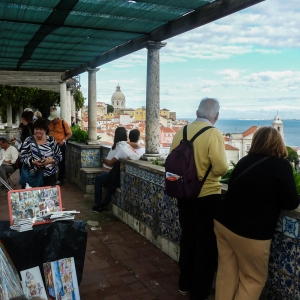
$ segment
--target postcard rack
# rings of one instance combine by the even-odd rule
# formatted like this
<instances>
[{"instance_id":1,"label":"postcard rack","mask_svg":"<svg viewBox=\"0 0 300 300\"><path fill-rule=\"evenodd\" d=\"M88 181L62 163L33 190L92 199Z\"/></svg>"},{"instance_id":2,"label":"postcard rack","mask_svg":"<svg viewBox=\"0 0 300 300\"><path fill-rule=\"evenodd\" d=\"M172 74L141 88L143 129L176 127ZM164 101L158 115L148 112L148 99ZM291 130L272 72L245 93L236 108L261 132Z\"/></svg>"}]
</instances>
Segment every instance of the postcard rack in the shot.
<instances>
[{"instance_id":1,"label":"postcard rack","mask_svg":"<svg viewBox=\"0 0 300 300\"><path fill-rule=\"evenodd\" d=\"M10 225L13 225L15 219L19 221L23 219L30 220L35 225L53 222L46 217L50 212L62 211L62 204L60 186L47 186L45 187L32 188L28 189L12 190L8 191L8 204L10 220Z\"/></svg>"}]
</instances>

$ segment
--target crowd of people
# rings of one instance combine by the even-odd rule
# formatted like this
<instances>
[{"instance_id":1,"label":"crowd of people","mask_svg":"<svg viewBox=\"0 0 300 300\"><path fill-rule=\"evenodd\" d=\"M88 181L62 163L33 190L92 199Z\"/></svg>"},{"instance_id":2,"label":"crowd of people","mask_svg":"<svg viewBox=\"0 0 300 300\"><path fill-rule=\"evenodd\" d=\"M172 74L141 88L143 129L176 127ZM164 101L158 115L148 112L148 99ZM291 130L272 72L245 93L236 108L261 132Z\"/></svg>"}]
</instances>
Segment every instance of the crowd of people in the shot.
<instances>
[{"instance_id":1,"label":"crowd of people","mask_svg":"<svg viewBox=\"0 0 300 300\"><path fill-rule=\"evenodd\" d=\"M0 177L5 181L8 174L13 173L16 169L20 169L20 179L22 176L22 169L25 168L31 173L35 174L39 171L43 171L43 185L49 185L62 184L65 176L65 149L67 140L72 136L72 132L68 123L61 119L55 107L50 107L50 115L46 120L39 111L33 112L32 108L25 108L21 116L21 123L19 126L19 134L16 138L9 142L6 138L0 138L0 145L1 146L0 157L1 162L0 169ZM25 184L22 182L22 188L25 188Z\"/></svg>"},{"instance_id":2,"label":"crowd of people","mask_svg":"<svg viewBox=\"0 0 300 300\"><path fill-rule=\"evenodd\" d=\"M208 300L216 273L215 300L258 300L267 278L271 241L281 209L291 210L300 205L291 165L286 159L288 153L280 134L274 127L261 127L255 132L248 154L239 161L232 172L225 196L221 196L220 178L228 171L228 166L222 133L213 125L218 121L220 106L218 100L211 98L203 98L196 112L196 120L187 126L187 139L189 140L205 127L212 126L194 140L193 145L195 166L199 180L205 182L196 198L177 198L181 231L179 264L180 274L178 281L179 292L184 295L188 295L191 300ZM17 159L33 173L43 169L44 185L62 184L64 179L66 142L71 138L72 132L68 123L61 119L56 109L51 109L48 120L43 119L40 114L34 113L29 109L25 109L22 115L20 142L20 153L4 138L0 138L0 161L0 175L3 179L16 168ZM146 149L139 144L140 132L136 129L131 130L128 137L125 127L119 127L115 130L114 143L106 158L103 159L103 172L95 178L95 204L91 209L97 213L106 212L112 195L120 182L120 160L125 158L138 160ZM183 140L183 127L175 135L170 149L171 153ZM107 188L103 198L103 187ZM57 166L59 171L56 178Z\"/></svg>"}]
</instances>

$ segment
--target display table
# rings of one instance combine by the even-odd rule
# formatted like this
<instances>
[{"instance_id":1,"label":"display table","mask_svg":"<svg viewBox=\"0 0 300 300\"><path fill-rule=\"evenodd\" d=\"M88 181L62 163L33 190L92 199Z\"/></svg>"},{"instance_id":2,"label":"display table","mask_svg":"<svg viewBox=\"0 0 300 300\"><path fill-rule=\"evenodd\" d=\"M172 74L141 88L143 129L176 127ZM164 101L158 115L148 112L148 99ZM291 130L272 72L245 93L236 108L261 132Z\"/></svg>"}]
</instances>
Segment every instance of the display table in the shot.
<instances>
[{"instance_id":1,"label":"display table","mask_svg":"<svg viewBox=\"0 0 300 300\"><path fill-rule=\"evenodd\" d=\"M79 285L82 279L87 239L87 234L86 223L80 220L78 221L61 221L34 226L32 231L19 232L11 230L9 221L0 221L0 237L17 270L20 271L34 267L39 265L42 275L43 263L53 261L64 258L74 257L78 283Z\"/></svg>"}]
</instances>

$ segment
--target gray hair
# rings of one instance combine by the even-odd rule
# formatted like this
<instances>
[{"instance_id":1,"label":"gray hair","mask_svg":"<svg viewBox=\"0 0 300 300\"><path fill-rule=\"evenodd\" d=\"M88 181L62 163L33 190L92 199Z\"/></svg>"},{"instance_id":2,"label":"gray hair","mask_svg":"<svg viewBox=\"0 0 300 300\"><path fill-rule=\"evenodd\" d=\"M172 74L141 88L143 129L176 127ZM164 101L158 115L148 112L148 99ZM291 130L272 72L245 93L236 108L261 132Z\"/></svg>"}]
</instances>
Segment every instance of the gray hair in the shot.
<instances>
[{"instance_id":1,"label":"gray hair","mask_svg":"<svg viewBox=\"0 0 300 300\"><path fill-rule=\"evenodd\" d=\"M204 118L209 120L216 117L216 116L219 111L220 107L219 102L217 99L213 98L203 98L200 103L197 112L197 116L200 118Z\"/></svg>"},{"instance_id":2,"label":"gray hair","mask_svg":"<svg viewBox=\"0 0 300 300\"><path fill-rule=\"evenodd\" d=\"M34 111L30 108L26 108L25 107L24 112L29 111L33 112Z\"/></svg>"}]
</instances>

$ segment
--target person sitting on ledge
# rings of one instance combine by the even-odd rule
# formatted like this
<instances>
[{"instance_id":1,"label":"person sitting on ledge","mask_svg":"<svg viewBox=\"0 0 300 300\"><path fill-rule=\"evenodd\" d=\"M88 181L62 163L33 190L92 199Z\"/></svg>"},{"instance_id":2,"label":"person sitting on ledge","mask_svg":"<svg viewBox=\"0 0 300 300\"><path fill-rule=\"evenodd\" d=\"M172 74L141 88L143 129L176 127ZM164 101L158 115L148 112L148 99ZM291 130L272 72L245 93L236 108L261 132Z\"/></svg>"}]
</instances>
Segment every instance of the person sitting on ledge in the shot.
<instances>
[{"instance_id":1,"label":"person sitting on ledge","mask_svg":"<svg viewBox=\"0 0 300 300\"><path fill-rule=\"evenodd\" d=\"M1 162L0 167L0 176L5 182L6 180L6 173L12 173L16 170L13 166L18 158L18 152L16 148L10 145L6 139L7 138L0 137L0 158ZM0 182L0 187L2 187L2 185Z\"/></svg>"},{"instance_id":2,"label":"person sitting on ledge","mask_svg":"<svg viewBox=\"0 0 300 300\"><path fill-rule=\"evenodd\" d=\"M115 130L114 143L106 158L102 159L103 165L103 170L102 174L96 177L94 186L95 188L95 206L92 207L92 211L96 213L103 212L107 212L107 206L111 201L111 192L108 190L104 199L102 199L102 188L105 181L109 173L120 159L128 158L133 159L139 159L139 156L131 146L127 144L127 135L125 127L119 127Z\"/></svg>"},{"instance_id":3,"label":"person sitting on ledge","mask_svg":"<svg viewBox=\"0 0 300 300\"><path fill-rule=\"evenodd\" d=\"M268 264L271 242L281 209L291 210L297 208L299 201L291 164L285 159L288 154L280 133L274 127L261 127L254 135L248 154L238 162L231 175L226 196L221 201L214 218L214 230L217 238L218 254L218 267L216 279L216 300L258 300L266 282L268 271Z\"/></svg>"},{"instance_id":4,"label":"person sitting on ledge","mask_svg":"<svg viewBox=\"0 0 300 300\"><path fill-rule=\"evenodd\" d=\"M134 129L129 132L129 140L128 144L136 151L140 158L145 152L145 147L144 147L138 143L138 142L140 138L140 131L138 129Z\"/></svg>"}]
</instances>

